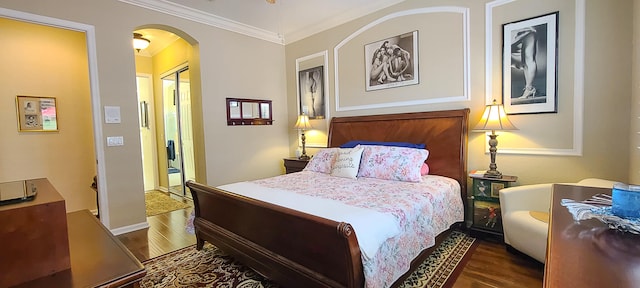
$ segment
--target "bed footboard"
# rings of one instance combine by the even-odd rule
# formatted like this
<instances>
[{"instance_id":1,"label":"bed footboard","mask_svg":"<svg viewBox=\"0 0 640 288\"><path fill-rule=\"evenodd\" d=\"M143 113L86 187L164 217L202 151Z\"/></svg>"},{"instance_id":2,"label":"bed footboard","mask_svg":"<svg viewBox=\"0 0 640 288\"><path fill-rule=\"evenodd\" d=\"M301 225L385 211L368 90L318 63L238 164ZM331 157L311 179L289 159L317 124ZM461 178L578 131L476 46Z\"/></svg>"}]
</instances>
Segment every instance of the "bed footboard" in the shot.
<instances>
[{"instance_id":1,"label":"bed footboard","mask_svg":"<svg viewBox=\"0 0 640 288\"><path fill-rule=\"evenodd\" d=\"M285 287L364 287L364 278L362 268L361 254L354 230L348 223L334 221L227 192L219 189L190 181L186 183L192 194L195 206L195 215L194 224L197 241L197 248L201 249L206 240L268 278Z\"/></svg>"}]
</instances>

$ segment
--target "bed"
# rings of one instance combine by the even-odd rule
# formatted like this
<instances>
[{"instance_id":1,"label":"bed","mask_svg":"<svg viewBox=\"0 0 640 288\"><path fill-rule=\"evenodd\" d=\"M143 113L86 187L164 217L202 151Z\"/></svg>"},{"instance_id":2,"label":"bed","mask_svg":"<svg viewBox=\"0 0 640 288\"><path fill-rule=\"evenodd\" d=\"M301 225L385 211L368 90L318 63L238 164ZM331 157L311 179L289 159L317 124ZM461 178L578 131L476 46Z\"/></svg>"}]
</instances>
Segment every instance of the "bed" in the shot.
<instances>
[{"instance_id":1,"label":"bed","mask_svg":"<svg viewBox=\"0 0 640 288\"><path fill-rule=\"evenodd\" d=\"M191 181L187 183L194 199L195 213L193 223L197 240L197 250L202 248L206 240L268 278L285 287L365 287L364 258L353 226L349 223L329 219L237 194ZM334 117L330 124L328 147L337 147L351 140L425 143L430 154L426 161L431 175L438 175L453 179L458 184L461 203L466 201L466 153L469 109L347 117ZM435 237L434 245L424 250L411 261L411 267L390 286L398 286L431 252L460 221Z\"/></svg>"}]
</instances>

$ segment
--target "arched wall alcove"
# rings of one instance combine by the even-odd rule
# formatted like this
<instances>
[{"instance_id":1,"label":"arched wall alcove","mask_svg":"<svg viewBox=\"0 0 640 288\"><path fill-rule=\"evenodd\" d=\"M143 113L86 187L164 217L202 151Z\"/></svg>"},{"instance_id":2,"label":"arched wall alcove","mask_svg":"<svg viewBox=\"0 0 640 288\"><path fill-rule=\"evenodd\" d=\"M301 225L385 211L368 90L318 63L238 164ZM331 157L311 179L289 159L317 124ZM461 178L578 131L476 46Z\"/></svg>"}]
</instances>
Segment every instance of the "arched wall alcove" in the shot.
<instances>
[{"instance_id":1,"label":"arched wall alcove","mask_svg":"<svg viewBox=\"0 0 640 288\"><path fill-rule=\"evenodd\" d=\"M190 87L191 124L193 139L193 157L195 168L195 181L206 181L206 170L204 142L201 78L199 42L188 33L174 27L160 24L149 24L136 27L133 32L138 31L151 31L152 36L154 31L161 30L166 36L167 32L175 35L175 41L162 48L153 55L141 56L136 52L136 75L148 75L152 78L154 99L161 97L162 91L161 79L166 73L188 66ZM158 112L154 118L153 125L156 131L155 139L156 145L155 149L156 154L159 179L158 183L160 187L168 187L166 150L163 132L164 126L161 101L153 101L154 110ZM153 42L154 38L148 38Z\"/></svg>"}]
</instances>

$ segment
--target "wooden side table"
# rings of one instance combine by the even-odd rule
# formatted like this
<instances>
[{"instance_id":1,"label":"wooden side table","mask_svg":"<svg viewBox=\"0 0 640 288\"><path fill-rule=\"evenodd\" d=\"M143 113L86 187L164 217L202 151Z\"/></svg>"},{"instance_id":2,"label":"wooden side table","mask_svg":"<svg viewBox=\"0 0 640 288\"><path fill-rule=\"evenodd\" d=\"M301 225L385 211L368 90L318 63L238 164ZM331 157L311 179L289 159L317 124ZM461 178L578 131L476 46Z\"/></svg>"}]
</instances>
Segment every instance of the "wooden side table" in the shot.
<instances>
[{"instance_id":1,"label":"wooden side table","mask_svg":"<svg viewBox=\"0 0 640 288\"><path fill-rule=\"evenodd\" d=\"M513 176L503 175L502 178L489 178L478 175L469 175L472 180L471 212L473 210L472 223L470 228L472 232L480 232L493 235L502 239L503 233L502 221L499 197L499 192L501 189L513 186L518 176Z\"/></svg>"},{"instance_id":2,"label":"wooden side table","mask_svg":"<svg viewBox=\"0 0 640 288\"><path fill-rule=\"evenodd\" d=\"M284 163L286 174L302 171L306 166L309 161L310 160L305 160L299 159L296 157L290 157L288 158L284 158Z\"/></svg>"},{"instance_id":3,"label":"wooden side table","mask_svg":"<svg viewBox=\"0 0 640 288\"><path fill-rule=\"evenodd\" d=\"M554 184L552 189L550 227L544 277L544 287L640 287L640 275L638 271L640 264L640 235L625 233L611 229L605 224L596 219L583 220L576 223L567 208L561 205L562 199L570 199L576 201L583 201L597 194L606 194L611 195L612 188L601 188Z\"/></svg>"}]
</instances>

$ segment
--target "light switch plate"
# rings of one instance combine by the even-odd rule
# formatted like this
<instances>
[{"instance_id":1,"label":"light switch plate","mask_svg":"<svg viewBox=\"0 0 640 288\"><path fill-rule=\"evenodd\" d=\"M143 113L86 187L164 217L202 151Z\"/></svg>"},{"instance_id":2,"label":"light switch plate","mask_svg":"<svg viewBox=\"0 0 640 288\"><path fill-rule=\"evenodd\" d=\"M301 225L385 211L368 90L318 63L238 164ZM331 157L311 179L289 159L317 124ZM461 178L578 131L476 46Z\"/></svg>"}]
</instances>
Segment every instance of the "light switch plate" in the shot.
<instances>
[{"instance_id":1,"label":"light switch plate","mask_svg":"<svg viewBox=\"0 0 640 288\"><path fill-rule=\"evenodd\" d=\"M119 106L104 106L104 111L105 123L109 124L116 123L121 123L121 119L120 108Z\"/></svg>"},{"instance_id":2,"label":"light switch plate","mask_svg":"<svg viewBox=\"0 0 640 288\"><path fill-rule=\"evenodd\" d=\"M123 136L116 136L112 137L107 137L107 146L123 146L124 144Z\"/></svg>"}]
</instances>

